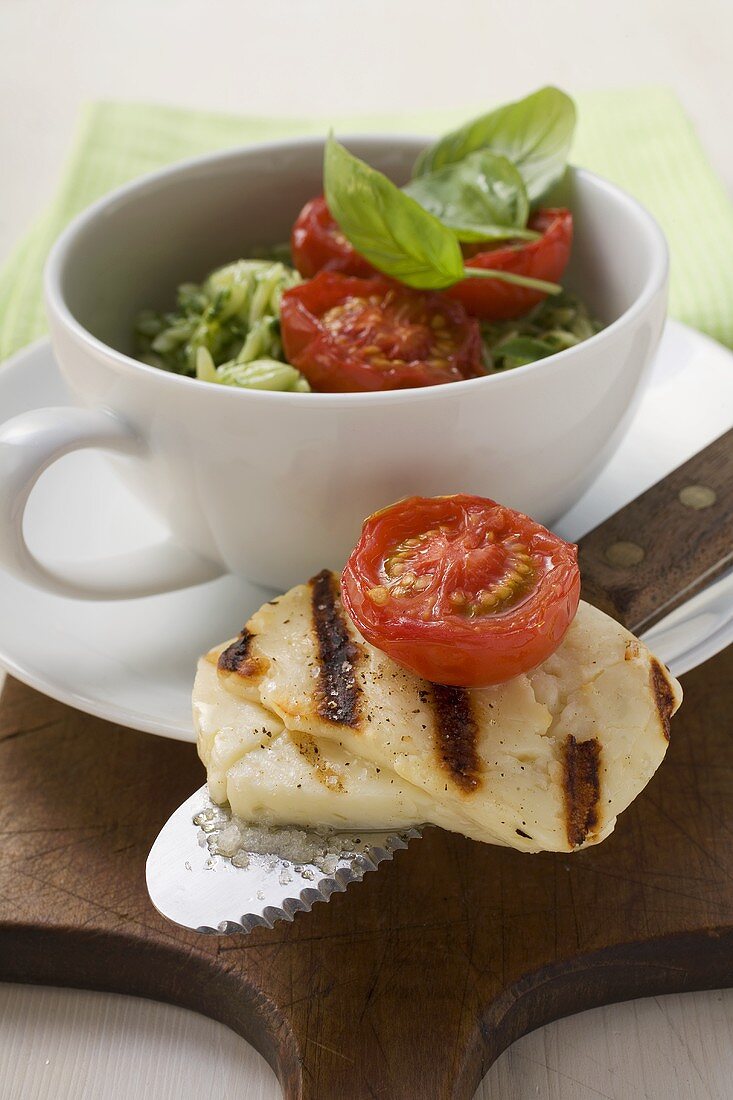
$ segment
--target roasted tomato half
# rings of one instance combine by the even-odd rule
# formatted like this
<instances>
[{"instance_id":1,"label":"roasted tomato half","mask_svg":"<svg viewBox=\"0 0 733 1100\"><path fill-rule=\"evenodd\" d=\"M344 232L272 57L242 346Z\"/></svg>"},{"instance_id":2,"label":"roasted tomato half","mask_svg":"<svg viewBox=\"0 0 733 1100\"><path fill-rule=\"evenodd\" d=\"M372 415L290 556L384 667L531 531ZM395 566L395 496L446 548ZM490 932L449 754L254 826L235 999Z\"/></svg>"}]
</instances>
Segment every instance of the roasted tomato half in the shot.
<instances>
[{"instance_id":1,"label":"roasted tomato half","mask_svg":"<svg viewBox=\"0 0 733 1100\"><path fill-rule=\"evenodd\" d=\"M294 263L301 275L308 279L322 270L331 270L362 277L374 274L375 270L362 256L355 251L330 213L324 197L320 196L306 203L294 224L291 236L291 250Z\"/></svg>"},{"instance_id":2,"label":"roasted tomato half","mask_svg":"<svg viewBox=\"0 0 733 1100\"><path fill-rule=\"evenodd\" d=\"M571 211L562 208L554 209L539 209L529 220L528 227L542 234L538 239L490 248L482 244L463 246L465 266L499 270L558 283L568 263L573 238L573 221ZM475 278L462 281L445 292L463 304L469 314L485 320L499 320L516 318L526 313L546 296L542 292L492 279Z\"/></svg>"},{"instance_id":3,"label":"roasted tomato half","mask_svg":"<svg viewBox=\"0 0 733 1100\"><path fill-rule=\"evenodd\" d=\"M462 305L438 293L415 291L383 278L361 279L326 271L284 293L280 306L283 346L289 362L303 373L314 390L322 392L353 392L412 388L457 381L483 374L480 336L477 321L468 317Z\"/></svg>"},{"instance_id":4,"label":"roasted tomato half","mask_svg":"<svg viewBox=\"0 0 733 1100\"><path fill-rule=\"evenodd\" d=\"M524 515L482 497L466 495L405 499L369 517L342 576L342 598L355 624L367 640L407 669L432 682L476 688L502 682L536 667L558 648L577 610L580 588L577 549Z\"/></svg>"}]
</instances>

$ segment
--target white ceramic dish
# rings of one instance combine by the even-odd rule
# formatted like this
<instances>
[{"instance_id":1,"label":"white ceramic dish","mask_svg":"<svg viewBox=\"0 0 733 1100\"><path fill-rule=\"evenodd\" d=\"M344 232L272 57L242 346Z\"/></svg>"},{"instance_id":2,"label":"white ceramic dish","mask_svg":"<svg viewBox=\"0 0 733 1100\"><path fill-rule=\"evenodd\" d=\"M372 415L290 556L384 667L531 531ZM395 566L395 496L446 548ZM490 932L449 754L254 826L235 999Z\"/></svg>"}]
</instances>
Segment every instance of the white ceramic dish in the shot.
<instances>
[{"instance_id":1,"label":"white ceramic dish","mask_svg":"<svg viewBox=\"0 0 733 1100\"><path fill-rule=\"evenodd\" d=\"M552 524L579 498L612 452L633 411L662 329L666 302L667 248L657 223L633 198L587 171L571 169L566 185L577 231L566 284L578 290L608 327L590 340L543 361L504 374L418 390L363 394L295 394L239 390L199 382L143 365L130 357L134 318L141 307L170 304L177 285L247 252L251 245L286 239L301 205L322 188L322 140L300 139L204 157L136 181L104 199L79 217L56 243L47 267L46 296L53 343L63 375L81 408L39 412L7 429L0 448L0 558L5 568L49 590L79 596L125 597L169 590L227 572L284 588L325 565L339 567L354 543L364 516L399 496L464 491L493 497ZM23 507L39 472L66 452L92 446L135 458L118 466L128 486L163 522L159 547L51 571L28 552L22 533ZM359 137L345 140L355 152L401 183L425 140L413 137Z\"/></svg>"},{"instance_id":2,"label":"white ceramic dish","mask_svg":"<svg viewBox=\"0 0 733 1100\"><path fill-rule=\"evenodd\" d=\"M81 602L44 593L0 571L0 661L13 675L55 698L115 722L173 738L191 740L190 693L196 658L209 646L237 632L248 616L272 592L229 576L181 591L131 601ZM620 447L589 491L556 528L569 539L580 536L733 425L733 354L680 324L668 324L646 394ZM43 476L29 506L26 522L28 543L50 567L61 568L64 563L144 546L161 535L161 523L143 508L102 455L89 452L64 458ZM657 652L679 675L733 641L733 577L726 578L685 605L647 635ZM70 399L47 342L40 342L0 369L0 407L4 418L35 408L40 398L62 405Z\"/></svg>"}]
</instances>

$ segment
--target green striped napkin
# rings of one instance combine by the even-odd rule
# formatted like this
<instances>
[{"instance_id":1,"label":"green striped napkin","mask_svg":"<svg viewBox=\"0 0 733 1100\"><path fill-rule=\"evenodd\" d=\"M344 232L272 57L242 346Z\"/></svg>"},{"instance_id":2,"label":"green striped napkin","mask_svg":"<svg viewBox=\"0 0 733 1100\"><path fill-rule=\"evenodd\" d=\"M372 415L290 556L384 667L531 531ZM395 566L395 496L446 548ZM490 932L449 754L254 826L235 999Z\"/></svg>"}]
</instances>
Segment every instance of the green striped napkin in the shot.
<instances>
[{"instance_id":1,"label":"green striped napkin","mask_svg":"<svg viewBox=\"0 0 733 1100\"><path fill-rule=\"evenodd\" d=\"M720 182L709 165L688 120L675 96L665 89L644 89L584 93L577 96L580 122L572 157L573 162L591 169L625 187L655 214L670 241L672 257L671 314L733 347L733 209ZM232 146L308 133L325 134L332 124L342 133L377 129L406 132L439 133L488 108L488 104L463 110L413 117L305 120L237 117L131 103L97 103L86 109L56 198L22 242L0 274L0 360L46 330L40 290L42 265L52 242L71 217L101 195L129 179L185 157Z\"/></svg>"}]
</instances>

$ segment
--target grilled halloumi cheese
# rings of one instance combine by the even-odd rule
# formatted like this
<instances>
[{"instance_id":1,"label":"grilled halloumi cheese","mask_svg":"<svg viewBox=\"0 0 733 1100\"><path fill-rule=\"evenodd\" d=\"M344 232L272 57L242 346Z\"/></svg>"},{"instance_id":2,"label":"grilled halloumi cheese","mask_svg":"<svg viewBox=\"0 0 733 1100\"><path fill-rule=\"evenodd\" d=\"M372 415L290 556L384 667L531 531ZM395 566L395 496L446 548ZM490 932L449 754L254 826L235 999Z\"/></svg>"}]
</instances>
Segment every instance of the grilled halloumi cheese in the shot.
<instances>
[{"instance_id":1,"label":"grilled halloumi cheese","mask_svg":"<svg viewBox=\"0 0 733 1100\"><path fill-rule=\"evenodd\" d=\"M431 684L402 669L362 638L340 604L338 577L327 571L259 609L239 637L217 655L217 677L229 700L239 700L243 710L234 727L251 721L247 708L257 704L296 742L304 734L324 753L338 750L382 770L378 775L403 782L405 793L427 795L424 821L452 828L476 839L532 851L569 851L601 841L613 830L617 816L645 786L665 755L670 719L682 700L679 684L640 642L602 612L583 602L560 648L536 670L487 689L465 689ZM249 783L249 804L264 773L243 751L237 791L240 798ZM385 784L383 810L375 797L373 828L389 827L389 793L393 784ZM300 789L296 786L275 814L296 815ZM322 801L341 796L323 785Z\"/></svg>"},{"instance_id":2,"label":"grilled halloumi cheese","mask_svg":"<svg viewBox=\"0 0 733 1100\"><path fill-rule=\"evenodd\" d=\"M209 792L215 803L229 802L233 812L246 820L301 826L326 826L337 830L374 828L377 821L382 829L403 829L430 819L432 804L429 794L401 780L395 773L345 751L337 742L318 741L307 734L288 731L280 720L261 705L231 694L223 685L217 673L217 661L223 646L200 659L194 689L194 721L197 733L199 755L206 767ZM446 819L445 828L456 828L456 820Z\"/></svg>"}]
</instances>

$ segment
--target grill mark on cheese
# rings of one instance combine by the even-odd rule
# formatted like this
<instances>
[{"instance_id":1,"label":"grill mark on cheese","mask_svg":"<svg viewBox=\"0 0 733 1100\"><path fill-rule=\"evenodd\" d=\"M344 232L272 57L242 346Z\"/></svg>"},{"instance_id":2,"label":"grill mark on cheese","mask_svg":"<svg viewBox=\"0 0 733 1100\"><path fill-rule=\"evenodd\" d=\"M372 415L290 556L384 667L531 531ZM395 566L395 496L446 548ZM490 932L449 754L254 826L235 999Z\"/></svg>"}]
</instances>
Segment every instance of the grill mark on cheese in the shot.
<instances>
[{"instance_id":1,"label":"grill mark on cheese","mask_svg":"<svg viewBox=\"0 0 733 1100\"><path fill-rule=\"evenodd\" d=\"M665 740L670 741L670 718L675 710L675 698L665 669L657 659L652 656L650 664L650 679L652 692L660 719Z\"/></svg>"},{"instance_id":2,"label":"grill mark on cheese","mask_svg":"<svg viewBox=\"0 0 733 1100\"><path fill-rule=\"evenodd\" d=\"M317 644L318 658L318 685L316 695L316 708L319 715L326 720L358 729L361 711L361 689L356 677L356 666L361 656L361 649L350 635L339 595L337 578L330 570L324 570L310 580L311 596L312 622Z\"/></svg>"},{"instance_id":3,"label":"grill mark on cheese","mask_svg":"<svg viewBox=\"0 0 733 1100\"><path fill-rule=\"evenodd\" d=\"M567 839L573 848L582 845L598 823L598 809L600 797L600 784L599 769L601 749L600 743L595 739L578 742L573 735L568 735L564 747L564 773L563 782L565 802Z\"/></svg>"},{"instance_id":4,"label":"grill mark on cheese","mask_svg":"<svg viewBox=\"0 0 733 1100\"><path fill-rule=\"evenodd\" d=\"M297 743L298 750L308 763L321 783L329 790L335 793L345 793L345 789L338 773L321 759L319 748L314 738L301 734Z\"/></svg>"},{"instance_id":5,"label":"grill mark on cheese","mask_svg":"<svg viewBox=\"0 0 733 1100\"><path fill-rule=\"evenodd\" d=\"M467 793L475 792L480 785L480 766L476 748L478 736L478 727L472 711L470 694L465 688L432 684L431 689L434 718L434 730L436 751L442 766L446 769L455 785Z\"/></svg>"},{"instance_id":6,"label":"grill mark on cheese","mask_svg":"<svg viewBox=\"0 0 733 1100\"><path fill-rule=\"evenodd\" d=\"M255 636L245 627L234 641L220 653L217 663L217 670L225 679L232 675L247 678L257 677L265 671L265 664L261 658L254 657L250 652L252 640Z\"/></svg>"}]
</instances>

